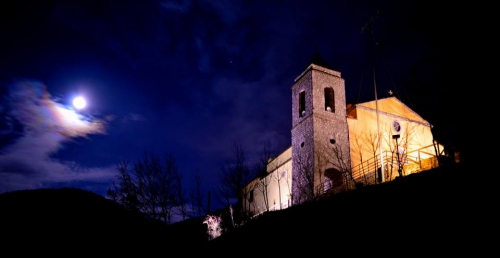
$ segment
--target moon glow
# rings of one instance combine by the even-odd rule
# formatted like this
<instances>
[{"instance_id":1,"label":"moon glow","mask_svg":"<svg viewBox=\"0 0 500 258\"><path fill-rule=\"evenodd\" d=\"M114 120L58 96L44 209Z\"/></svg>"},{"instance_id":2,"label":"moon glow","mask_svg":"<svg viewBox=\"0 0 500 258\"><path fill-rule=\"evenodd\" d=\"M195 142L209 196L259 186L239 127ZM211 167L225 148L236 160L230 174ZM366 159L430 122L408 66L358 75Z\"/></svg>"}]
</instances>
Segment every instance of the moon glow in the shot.
<instances>
[{"instance_id":1,"label":"moon glow","mask_svg":"<svg viewBox=\"0 0 500 258\"><path fill-rule=\"evenodd\" d=\"M86 102L84 98L80 96L75 98L74 97L73 104L76 109L82 109L86 106Z\"/></svg>"}]
</instances>

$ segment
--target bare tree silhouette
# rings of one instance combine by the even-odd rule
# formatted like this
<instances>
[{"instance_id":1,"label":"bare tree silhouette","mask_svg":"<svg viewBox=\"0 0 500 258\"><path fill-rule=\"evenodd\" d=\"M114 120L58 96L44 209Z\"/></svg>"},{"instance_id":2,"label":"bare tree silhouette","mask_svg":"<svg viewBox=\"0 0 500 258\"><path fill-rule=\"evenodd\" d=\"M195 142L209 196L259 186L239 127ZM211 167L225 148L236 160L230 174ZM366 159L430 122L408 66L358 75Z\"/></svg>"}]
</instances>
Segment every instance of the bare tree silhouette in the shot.
<instances>
[{"instance_id":1,"label":"bare tree silhouette","mask_svg":"<svg viewBox=\"0 0 500 258\"><path fill-rule=\"evenodd\" d=\"M199 217L206 215L207 212L204 205L205 195L203 189L202 190L203 179L202 175L199 170L196 170L193 176L193 186L190 191L189 194L191 200L191 204L193 207L194 213Z\"/></svg>"},{"instance_id":2,"label":"bare tree silhouette","mask_svg":"<svg viewBox=\"0 0 500 258\"><path fill-rule=\"evenodd\" d=\"M267 167L269 161L271 157L270 151L268 149L265 145L261 154L254 168L255 172L259 178L259 180L255 187L256 190L262 195L264 203L264 207L265 211L269 211L270 206L269 197L269 187L271 182L271 178L268 174Z\"/></svg>"},{"instance_id":3,"label":"bare tree silhouette","mask_svg":"<svg viewBox=\"0 0 500 258\"><path fill-rule=\"evenodd\" d=\"M293 175L293 199L292 201L294 205L297 204L303 203L303 202L315 199L315 195L314 174L315 174L312 154L306 153L308 154L298 154L292 158L296 158L297 173Z\"/></svg>"},{"instance_id":4,"label":"bare tree silhouette","mask_svg":"<svg viewBox=\"0 0 500 258\"><path fill-rule=\"evenodd\" d=\"M117 168L119 172L117 179L118 183L114 183L107 193L111 199L123 205L128 209L140 212L149 218L171 224L175 209L179 209L178 205L184 201L183 191L179 191L179 184L181 184L182 179L178 171L176 160L170 153L166 153L162 158L152 153L144 152L142 158L135 162L132 169L130 169L128 162L122 161L117 164Z\"/></svg>"},{"instance_id":5,"label":"bare tree silhouette","mask_svg":"<svg viewBox=\"0 0 500 258\"><path fill-rule=\"evenodd\" d=\"M245 187L255 176L251 169L250 170L245 160L244 152L241 146L235 143L234 148L234 159L227 160L225 165L221 169L219 176L220 183L218 187L219 199L226 208L232 205L231 200L236 198L237 204L241 206L240 210L248 211L247 203L251 189L245 188Z\"/></svg>"}]
</instances>

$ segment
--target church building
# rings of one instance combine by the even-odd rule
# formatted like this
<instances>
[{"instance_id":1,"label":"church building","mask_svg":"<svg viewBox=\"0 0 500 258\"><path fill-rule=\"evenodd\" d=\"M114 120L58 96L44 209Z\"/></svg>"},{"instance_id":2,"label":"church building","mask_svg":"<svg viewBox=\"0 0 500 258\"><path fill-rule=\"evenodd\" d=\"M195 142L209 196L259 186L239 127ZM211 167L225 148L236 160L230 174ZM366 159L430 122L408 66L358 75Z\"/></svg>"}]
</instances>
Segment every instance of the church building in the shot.
<instances>
[{"instance_id":1,"label":"church building","mask_svg":"<svg viewBox=\"0 0 500 258\"><path fill-rule=\"evenodd\" d=\"M382 183L407 175L427 170L438 166L438 157L444 154L443 146L435 142L431 131L432 125L394 96L356 104L346 104L345 83L340 72L330 69L325 63L314 60L295 80L291 89L292 97L292 111L291 146L275 157L269 160L267 166L267 174L259 176L242 189L243 202L241 206L244 212L253 216L269 211L283 209L310 200L318 198L325 194L334 194L366 185Z\"/></svg>"}]
</instances>

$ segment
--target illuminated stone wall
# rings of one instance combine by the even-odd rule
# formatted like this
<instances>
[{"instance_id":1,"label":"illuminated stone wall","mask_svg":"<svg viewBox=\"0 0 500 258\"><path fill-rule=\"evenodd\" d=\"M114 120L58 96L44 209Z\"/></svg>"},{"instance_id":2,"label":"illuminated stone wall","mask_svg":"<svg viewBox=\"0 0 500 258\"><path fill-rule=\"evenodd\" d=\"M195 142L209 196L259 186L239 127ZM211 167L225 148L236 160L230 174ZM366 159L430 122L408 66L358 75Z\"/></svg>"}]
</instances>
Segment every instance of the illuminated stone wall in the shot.
<instances>
[{"instance_id":1,"label":"illuminated stone wall","mask_svg":"<svg viewBox=\"0 0 500 258\"><path fill-rule=\"evenodd\" d=\"M293 182L292 187L293 191L294 203L299 203L318 194L315 191L327 180L324 176L324 172L327 168L340 166L327 153L334 145L339 146L345 161L349 164L350 162L348 134L348 128L346 118L346 111L345 88L344 79L340 77L340 73L329 69L312 64L297 78L292 88L292 158ZM329 88L333 89L334 95L334 108L330 110L325 109L325 88ZM311 185L311 182L304 180L303 173L314 173L314 184L311 191L304 192L305 185ZM305 92L305 111L302 117L299 111L299 98L300 92Z\"/></svg>"}]
</instances>

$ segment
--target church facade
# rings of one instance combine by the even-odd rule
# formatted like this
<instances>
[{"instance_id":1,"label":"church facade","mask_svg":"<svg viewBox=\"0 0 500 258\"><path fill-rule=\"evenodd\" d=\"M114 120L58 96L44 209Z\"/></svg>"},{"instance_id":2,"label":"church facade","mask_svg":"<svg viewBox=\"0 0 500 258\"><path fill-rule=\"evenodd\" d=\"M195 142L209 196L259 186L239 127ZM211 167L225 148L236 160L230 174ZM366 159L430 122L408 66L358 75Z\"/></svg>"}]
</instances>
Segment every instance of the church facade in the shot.
<instances>
[{"instance_id":1,"label":"church facade","mask_svg":"<svg viewBox=\"0 0 500 258\"><path fill-rule=\"evenodd\" d=\"M438 157L444 154L443 146L434 141L431 130L432 125L394 96L356 104L346 104L345 84L340 72L330 69L323 64L319 65L313 62L296 78L292 87L292 113L291 146L267 163L267 174L255 179L242 189L243 202L242 207L243 211L251 215L257 215L267 211L282 209L329 194L350 190L363 185L376 184L393 180L399 177L427 170L438 166Z\"/></svg>"}]
</instances>

